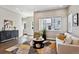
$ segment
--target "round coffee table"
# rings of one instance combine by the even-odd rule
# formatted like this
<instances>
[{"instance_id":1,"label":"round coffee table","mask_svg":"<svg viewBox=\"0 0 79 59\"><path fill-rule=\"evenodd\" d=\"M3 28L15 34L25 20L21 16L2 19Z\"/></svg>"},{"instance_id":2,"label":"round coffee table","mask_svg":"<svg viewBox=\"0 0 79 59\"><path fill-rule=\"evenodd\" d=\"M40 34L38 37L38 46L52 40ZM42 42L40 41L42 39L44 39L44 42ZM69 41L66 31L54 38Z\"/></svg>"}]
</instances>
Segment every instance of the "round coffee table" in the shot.
<instances>
[{"instance_id":1,"label":"round coffee table","mask_svg":"<svg viewBox=\"0 0 79 59\"><path fill-rule=\"evenodd\" d=\"M33 40L34 44L33 42L33 48L39 49L44 47L44 42L43 44L44 40L39 41Z\"/></svg>"}]
</instances>

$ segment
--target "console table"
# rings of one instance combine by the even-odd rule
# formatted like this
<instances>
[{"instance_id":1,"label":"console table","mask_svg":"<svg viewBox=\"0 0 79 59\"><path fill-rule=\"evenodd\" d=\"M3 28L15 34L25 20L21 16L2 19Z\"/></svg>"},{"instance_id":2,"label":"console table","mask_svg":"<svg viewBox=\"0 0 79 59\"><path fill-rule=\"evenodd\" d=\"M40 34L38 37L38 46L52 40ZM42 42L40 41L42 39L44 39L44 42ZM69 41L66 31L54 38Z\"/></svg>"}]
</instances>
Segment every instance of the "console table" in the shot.
<instances>
[{"instance_id":1,"label":"console table","mask_svg":"<svg viewBox=\"0 0 79 59\"><path fill-rule=\"evenodd\" d=\"M18 36L18 30L8 30L4 31L0 31L0 42L4 42L10 40L11 40L11 38L19 37Z\"/></svg>"}]
</instances>

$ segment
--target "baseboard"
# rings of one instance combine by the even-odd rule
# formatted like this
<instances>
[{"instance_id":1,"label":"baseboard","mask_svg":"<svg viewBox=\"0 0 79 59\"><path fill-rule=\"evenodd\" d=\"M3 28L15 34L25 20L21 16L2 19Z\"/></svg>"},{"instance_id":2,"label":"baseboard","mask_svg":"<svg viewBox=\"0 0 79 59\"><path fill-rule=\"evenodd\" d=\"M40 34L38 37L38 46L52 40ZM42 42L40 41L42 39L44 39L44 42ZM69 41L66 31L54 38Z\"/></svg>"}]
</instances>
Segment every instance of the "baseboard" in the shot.
<instances>
[{"instance_id":1,"label":"baseboard","mask_svg":"<svg viewBox=\"0 0 79 59\"><path fill-rule=\"evenodd\" d=\"M11 40L19 38L17 36L16 38L12 38L1 41L1 42L5 42Z\"/></svg>"}]
</instances>

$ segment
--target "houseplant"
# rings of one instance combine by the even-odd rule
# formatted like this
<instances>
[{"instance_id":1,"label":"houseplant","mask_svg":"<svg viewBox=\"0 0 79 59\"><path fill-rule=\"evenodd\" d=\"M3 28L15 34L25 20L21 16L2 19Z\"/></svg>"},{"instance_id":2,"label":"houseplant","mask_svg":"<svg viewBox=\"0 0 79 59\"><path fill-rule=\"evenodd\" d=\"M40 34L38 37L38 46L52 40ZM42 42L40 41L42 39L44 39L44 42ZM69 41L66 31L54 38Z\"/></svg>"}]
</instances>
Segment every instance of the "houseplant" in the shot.
<instances>
[{"instance_id":1,"label":"houseplant","mask_svg":"<svg viewBox=\"0 0 79 59\"><path fill-rule=\"evenodd\" d=\"M45 41L46 39L46 30L45 28L42 32L42 36L44 39Z\"/></svg>"}]
</instances>

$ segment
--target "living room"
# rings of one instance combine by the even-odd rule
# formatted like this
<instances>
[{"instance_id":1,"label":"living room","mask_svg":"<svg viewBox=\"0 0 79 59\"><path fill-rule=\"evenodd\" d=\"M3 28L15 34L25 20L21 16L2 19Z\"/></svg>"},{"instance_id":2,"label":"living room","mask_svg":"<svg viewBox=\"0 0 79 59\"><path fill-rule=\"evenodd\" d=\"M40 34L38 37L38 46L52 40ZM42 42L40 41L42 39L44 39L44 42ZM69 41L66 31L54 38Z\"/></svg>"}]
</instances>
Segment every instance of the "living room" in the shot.
<instances>
[{"instance_id":1,"label":"living room","mask_svg":"<svg viewBox=\"0 0 79 59\"><path fill-rule=\"evenodd\" d=\"M79 31L78 33L79 25L79 18L78 20L79 14L79 5L1 5L0 8L0 49L1 47L0 52L0 54L75 54L79 53L79 49L78 47L79 41L78 37L79 39Z\"/></svg>"}]
</instances>

